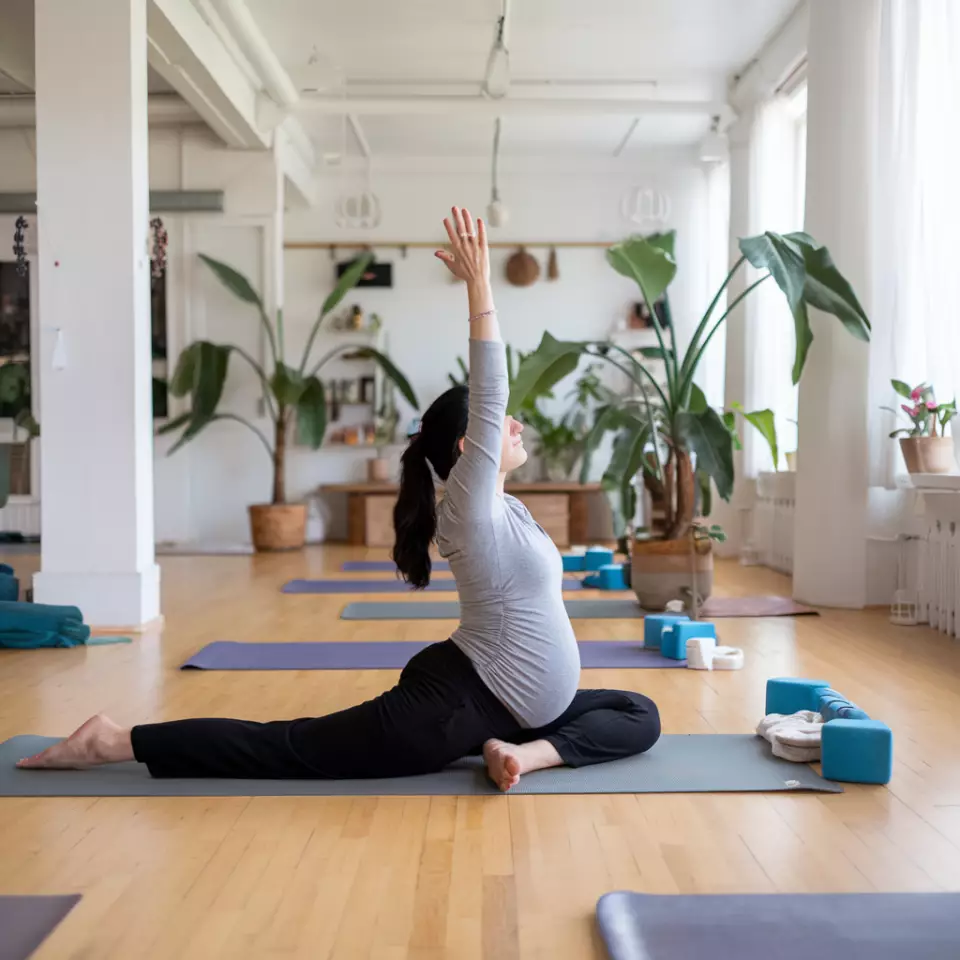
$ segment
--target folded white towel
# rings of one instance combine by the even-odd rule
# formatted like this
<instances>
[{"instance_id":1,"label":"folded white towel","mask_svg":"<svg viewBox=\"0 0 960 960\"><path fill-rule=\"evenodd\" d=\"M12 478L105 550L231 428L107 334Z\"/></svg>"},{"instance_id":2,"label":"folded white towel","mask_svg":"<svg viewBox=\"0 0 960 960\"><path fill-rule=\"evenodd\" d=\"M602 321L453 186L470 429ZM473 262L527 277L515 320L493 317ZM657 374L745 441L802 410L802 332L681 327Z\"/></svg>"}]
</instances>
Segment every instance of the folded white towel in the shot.
<instances>
[{"instance_id":1,"label":"folded white towel","mask_svg":"<svg viewBox=\"0 0 960 960\"><path fill-rule=\"evenodd\" d=\"M697 637L687 640L686 651L688 667L693 669L708 670L713 669L714 652L717 648L716 643L716 638L706 637Z\"/></svg>"},{"instance_id":2,"label":"folded white towel","mask_svg":"<svg viewBox=\"0 0 960 960\"><path fill-rule=\"evenodd\" d=\"M790 715L770 714L758 723L757 734L771 742L773 755L795 762L814 762L820 759L822 726L823 722L821 715L813 711L801 711Z\"/></svg>"},{"instance_id":3,"label":"folded white towel","mask_svg":"<svg viewBox=\"0 0 960 960\"><path fill-rule=\"evenodd\" d=\"M744 655L742 649L724 646L717 646L713 652L712 669L717 670L737 670L742 668L744 664Z\"/></svg>"}]
</instances>

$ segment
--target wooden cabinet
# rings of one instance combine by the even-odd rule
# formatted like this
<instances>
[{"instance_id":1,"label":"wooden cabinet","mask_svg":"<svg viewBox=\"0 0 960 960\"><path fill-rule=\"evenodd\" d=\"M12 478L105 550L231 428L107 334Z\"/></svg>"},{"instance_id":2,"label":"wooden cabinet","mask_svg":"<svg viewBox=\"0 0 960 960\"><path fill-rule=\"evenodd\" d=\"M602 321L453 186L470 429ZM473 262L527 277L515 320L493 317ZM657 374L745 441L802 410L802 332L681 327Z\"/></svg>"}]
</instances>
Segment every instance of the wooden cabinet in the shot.
<instances>
[{"instance_id":1,"label":"wooden cabinet","mask_svg":"<svg viewBox=\"0 0 960 960\"><path fill-rule=\"evenodd\" d=\"M558 547L565 548L571 545L585 543L587 538L588 497L600 493L600 484L548 483L508 484L506 490L525 504L533 517L554 541ZM373 483L328 485L320 488L322 494L345 494L347 498L348 522L348 542L353 545L389 548L394 545L393 510L397 494L397 485Z\"/></svg>"}]
</instances>

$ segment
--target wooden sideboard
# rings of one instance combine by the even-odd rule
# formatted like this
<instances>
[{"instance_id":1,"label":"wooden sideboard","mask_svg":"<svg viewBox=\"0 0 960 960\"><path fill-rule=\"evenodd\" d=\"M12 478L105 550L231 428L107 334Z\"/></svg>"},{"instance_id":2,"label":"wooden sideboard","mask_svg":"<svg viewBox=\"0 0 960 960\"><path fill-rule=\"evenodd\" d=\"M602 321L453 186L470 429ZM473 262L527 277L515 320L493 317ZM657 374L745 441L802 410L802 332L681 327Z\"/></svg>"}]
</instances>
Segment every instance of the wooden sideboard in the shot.
<instances>
[{"instance_id":1,"label":"wooden sideboard","mask_svg":"<svg viewBox=\"0 0 960 960\"><path fill-rule=\"evenodd\" d=\"M602 491L600 484L591 484L542 482L507 484L505 491L521 500L527 507L532 515L560 548L587 542L588 498ZM392 548L394 539L392 514L398 491L397 484L365 482L361 483L324 485L318 489L321 494L342 494L347 496L348 542L352 545Z\"/></svg>"}]
</instances>

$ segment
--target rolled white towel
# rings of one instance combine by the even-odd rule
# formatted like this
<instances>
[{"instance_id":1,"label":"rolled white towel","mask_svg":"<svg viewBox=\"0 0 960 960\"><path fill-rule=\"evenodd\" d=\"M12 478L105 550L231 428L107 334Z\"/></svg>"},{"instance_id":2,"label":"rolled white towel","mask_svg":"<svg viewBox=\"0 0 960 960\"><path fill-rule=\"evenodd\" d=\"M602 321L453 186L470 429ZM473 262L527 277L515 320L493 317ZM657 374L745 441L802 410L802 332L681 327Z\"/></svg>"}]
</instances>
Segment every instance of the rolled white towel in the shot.
<instances>
[{"instance_id":1,"label":"rolled white towel","mask_svg":"<svg viewBox=\"0 0 960 960\"><path fill-rule=\"evenodd\" d=\"M668 601L664 610L669 613L682 614L685 609L683 600L675 599L674 600Z\"/></svg>"},{"instance_id":2,"label":"rolled white towel","mask_svg":"<svg viewBox=\"0 0 960 960\"><path fill-rule=\"evenodd\" d=\"M686 646L687 665L690 669L709 670L713 669L714 652L717 648L716 643L716 638L706 637L696 637L688 640Z\"/></svg>"},{"instance_id":3,"label":"rolled white towel","mask_svg":"<svg viewBox=\"0 0 960 960\"><path fill-rule=\"evenodd\" d=\"M742 668L744 664L744 655L742 649L725 646L717 646L713 652L712 665L712 669L717 670L737 670Z\"/></svg>"}]
</instances>

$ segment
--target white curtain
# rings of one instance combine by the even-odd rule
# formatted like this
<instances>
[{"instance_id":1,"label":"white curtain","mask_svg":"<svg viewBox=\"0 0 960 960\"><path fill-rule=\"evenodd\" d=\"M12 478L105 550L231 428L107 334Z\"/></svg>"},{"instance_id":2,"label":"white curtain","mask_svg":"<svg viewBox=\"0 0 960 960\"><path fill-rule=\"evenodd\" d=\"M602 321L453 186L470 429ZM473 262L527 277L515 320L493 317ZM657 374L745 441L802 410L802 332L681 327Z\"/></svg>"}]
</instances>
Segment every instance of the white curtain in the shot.
<instances>
[{"instance_id":1,"label":"white curtain","mask_svg":"<svg viewBox=\"0 0 960 960\"><path fill-rule=\"evenodd\" d=\"M960 251L957 229L960 224L960 4L955 0L883 0L878 71L879 108L875 209L875 251L870 380L869 429L872 485L893 487L896 473L903 469L897 444L887 438L891 430L904 424L878 408L900 404L889 385L892 377L912 383L931 382L940 401L952 399L960 389Z\"/></svg>"},{"instance_id":2,"label":"white curtain","mask_svg":"<svg viewBox=\"0 0 960 960\"><path fill-rule=\"evenodd\" d=\"M729 255L730 225L730 173L729 162L710 166L706 173L707 185L707 246L706 269L707 289L703 310L710 301L725 279L730 267ZM719 332L710 342L698 367L696 379L711 406L724 407L724 395L726 348L725 337ZM719 317L726 308L726 299L722 297L715 310L714 317Z\"/></svg>"},{"instance_id":3,"label":"white curtain","mask_svg":"<svg viewBox=\"0 0 960 960\"><path fill-rule=\"evenodd\" d=\"M803 172L798 161L803 154L797 143L803 127L798 121L796 110L788 98L778 95L758 107L751 138L750 234L754 235L766 231L786 233L802 229L803 189ZM782 293L774 283L768 280L746 299L747 342L751 351L747 366L746 395L741 402L749 409L771 409L774 413L781 454L796 449L797 389L791 382L795 339L792 316ZM749 476L775 468L767 445L756 440L745 446L744 472ZM759 278L760 273L748 267L748 284Z\"/></svg>"}]
</instances>

